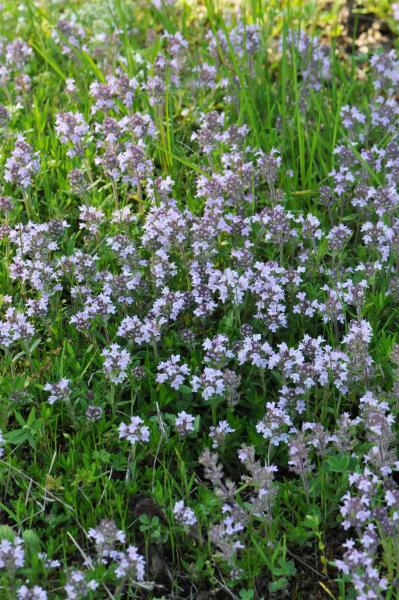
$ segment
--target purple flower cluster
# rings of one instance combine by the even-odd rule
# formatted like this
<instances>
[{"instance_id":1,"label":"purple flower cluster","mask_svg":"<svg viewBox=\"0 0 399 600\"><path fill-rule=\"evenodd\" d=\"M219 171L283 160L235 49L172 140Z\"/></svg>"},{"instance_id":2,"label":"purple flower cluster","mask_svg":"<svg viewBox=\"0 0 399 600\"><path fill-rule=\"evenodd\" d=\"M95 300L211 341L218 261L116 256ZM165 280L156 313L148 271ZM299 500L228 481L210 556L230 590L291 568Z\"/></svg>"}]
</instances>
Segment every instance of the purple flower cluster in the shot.
<instances>
[{"instance_id":1,"label":"purple flower cluster","mask_svg":"<svg viewBox=\"0 0 399 600\"><path fill-rule=\"evenodd\" d=\"M6 569L8 572L13 573L19 568L22 568L24 565L24 559L25 555L23 545L23 541L20 537L16 537L12 542L7 539L0 540L0 569Z\"/></svg>"},{"instance_id":2,"label":"purple flower cluster","mask_svg":"<svg viewBox=\"0 0 399 600\"><path fill-rule=\"evenodd\" d=\"M59 400L64 401L69 398L70 390L70 380L63 378L58 382L54 384L48 383L44 386L43 390L49 392L48 400L49 404L53 404Z\"/></svg>"},{"instance_id":3,"label":"purple flower cluster","mask_svg":"<svg viewBox=\"0 0 399 600\"><path fill-rule=\"evenodd\" d=\"M182 500L176 502L173 509L173 513L175 518L181 525L189 527L195 525L197 521L195 514L193 510L185 506L184 501Z\"/></svg>"},{"instance_id":4,"label":"purple flower cluster","mask_svg":"<svg viewBox=\"0 0 399 600\"><path fill-rule=\"evenodd\" d=\"M131 357L128 351L122 348L117 344L111 344L110 348L104 348L102 355L104 358L104 372L109 380L115 384L123 382L127 376L127 368L131 361Z\"/></svg>"},{"instance_id":5,"label":"purple flower cluster","mask_svg":"<svg viewBox=\"0 0 399 600\"><path fill-rule=\"evenodd\" d=\"M5 181L9 182L26 189L32 184L32 177L39 171L40 165L38 152L33 153L31 146L27 143L22 135L18 135L13 151L10 157L6 160L4 176Z\"/></svg>"},{"instance_id":6,"label":"purple flower cluster","mask_svg":"<svg viewBox=\"0 0 399 600\"><path fill-rule=\"evenodd\" d=\"M161 362L158 367L157 383L163 383L168 382L173 389L178 390L185 380L185 378L189 373L189 368L186 364L180 365L180 355L172 355L168 361Z\"/></svg>"},{"instance_id":7,"label":"purple flower cluster","mask_svg":"<svg viewBox=\"0 0 399 600\"><path fill-rule=\"evenodd\" d=\"M78 113L67 112L56 114L55 130L62 144L69 145L71 146L66 154L71 157L82 155L84 147L84 140L89 130L89 128L82 114Z\"/></svg>"},{"instance_id":8,"label":"purple flower cluster","mask_svg":"<svg viewBox=\"0 0 399 600\"><path fill-rule=\"evenodd\" d=\"M121 423L119 427L119 438L128 440L132 445L138 442L142 442L147 443L150 441L150 432L148 427L143 424L143 420L139 417L135 416L136 417L131 417L131 421L129 425L124 424L126 423Z\"/></svg>"},{"instance_id":9,"label":"purple flower cluster","mask_svg":"<svg viewBox=\"0 0 399 600\"><path fill-rule=\"evenodd\" d=\"M336 561L337 568L346 575L350 576L358 598L383 598L389 581L380 574L378 566L378 551L380 544L392 536L397 536L397 526L399 502L399 490L395 486L392 490L388 481L382 481L367 468L361 473L355 473L350 476L350 482L351 490L344 495L340 514L344 517L343 526L346 531L352 528L356 531L357 541L348 538L344 545L345 551L342 559Z\"/></svg>"}]
</instances>

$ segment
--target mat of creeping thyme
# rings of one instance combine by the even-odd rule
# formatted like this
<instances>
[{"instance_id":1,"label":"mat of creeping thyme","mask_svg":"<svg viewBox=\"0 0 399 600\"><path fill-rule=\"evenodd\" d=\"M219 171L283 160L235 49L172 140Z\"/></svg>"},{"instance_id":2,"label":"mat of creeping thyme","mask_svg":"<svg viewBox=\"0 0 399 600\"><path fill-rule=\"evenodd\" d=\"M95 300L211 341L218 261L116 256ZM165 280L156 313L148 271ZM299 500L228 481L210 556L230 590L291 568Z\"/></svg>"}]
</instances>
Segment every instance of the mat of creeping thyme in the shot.
<instances>
[{"instance_id":1,"label":"mat of creeping thyme","mask_svg":"<svg viewBox=\"0 0 399 600\"><path fill-rule=\"evenodd\" d=\"M58 2L4 0L0 28L0 598L5 600L169 598L382 600L398 598L399 541L398 414L399 386L399 60L393 44L365 53L323 34L311 12L273 2L235 3L97 0ZM388 6L387 23L398 32L399 6Z\"/></svg>"}]
</instances>

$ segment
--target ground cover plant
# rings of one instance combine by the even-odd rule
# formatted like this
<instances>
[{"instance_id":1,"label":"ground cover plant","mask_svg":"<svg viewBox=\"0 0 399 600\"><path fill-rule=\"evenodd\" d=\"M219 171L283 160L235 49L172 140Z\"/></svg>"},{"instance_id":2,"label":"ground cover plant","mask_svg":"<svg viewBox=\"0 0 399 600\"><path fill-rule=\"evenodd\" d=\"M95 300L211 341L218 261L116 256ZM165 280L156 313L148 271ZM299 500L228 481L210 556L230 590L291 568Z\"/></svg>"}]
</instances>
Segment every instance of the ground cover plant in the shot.
<instances>
[{"instance_id":1,"label":"ground cover plant","mask_svg":"<svg viewBox=\"0 0 399 600\"><path fill-rule=\"evenodd\" d=\"M395 49L399 7L390 3L334 4L255 1L247 3L97 0L57 2L4 0L0 13L0 512L0 598L10 599L235 598L240 600L290 598L381 599L398 597L399 542L398 413L399 389L399 60ZM378 20L382 33L374 45L361 28L365 15Z\"/></svg>"}]
</instances>

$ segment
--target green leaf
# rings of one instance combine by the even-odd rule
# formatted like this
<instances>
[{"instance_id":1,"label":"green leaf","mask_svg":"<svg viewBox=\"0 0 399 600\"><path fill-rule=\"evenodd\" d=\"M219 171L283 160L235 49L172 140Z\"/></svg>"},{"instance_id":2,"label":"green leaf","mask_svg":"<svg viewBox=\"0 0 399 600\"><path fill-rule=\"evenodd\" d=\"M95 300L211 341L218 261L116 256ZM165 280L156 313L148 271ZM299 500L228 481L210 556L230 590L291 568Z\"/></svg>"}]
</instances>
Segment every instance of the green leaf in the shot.
<instances>
[{"instance_id":1,"label":"green leaf","mask_svg":"<svg viewBox=\"0 0 399 600\"><path fill-rule=\"evenodd\" d=\"M252 600L254 597L254 591L252 590L240 590L239 595L242 600Z\"/></svg>"},{"instance_id":2,"label":"green leaf","mask_svg":"<svg viewBox=\"0 0 399 600\"><path fill-rule=\"evenodd\" d=\"M287 586L288 582L287 578L283 577L282 577L278 579L269 584L268 588L270 593L271 593L282 590Z\"/></svg>"},{"instance_id":3,"label":"green leaf","mask_svg":"<svg viewBox=\"0 0 399 600\"><path fill-rule=\"evenodd\" d=\"M45 49L32 42L31 44L32 46L39 55L48 63L61 79L65 81L66 77L63 73L59 66L55 61L49 54Z\"/></svg>"},{"instance_id":4,"label":"green leaf","mask_svg":"<svg viewBox=\"0 0 399 600\"><path fill-rule=\"evenodd\" d=\"M33 550L37 552L40 550L40 539L36 532L30 529L24 531L22 536L26 546L31 550L33 551Z\"/></svg>"},{"instance_id":5,"label":"green leaf","mask_svg":"<svg viewBox=\"0 0 399 600\"><path fill-rule=\"evenodd\" d=\"M333 472L339 473L343 473L347 472L350 464L350 456L343 454L341 455L329 456L326 463L328 471Z\"/></svg>"},{"instance_id":6,"label":"green leaf","mask_svg":"<svg viewBox=\"0 0 399 600\"><path fill-rule=\"evenodd\" d=\"M26 423L22 416L19 412L15 412L15 417L18 423L21 427L25 427Z\"/></svg>"},{"instance_id":7,"label":"green leaf","mask_svg":"<svg viewBox=\"0 0 399 600\"><path fill-rule=\"evenodd\" d=\"M200 428L200 423L201 419L200 415L198 415L195 417L194 426L194 430L197 434L199 432Z\"/></svg>"},{"instance_id":8,"label":"green leaf","mask_svg":"<svg viewBox=\"0 0 399 600\"><path fill-rule=\"evenodd\" d=\"M36 414L35 407L33 407L30 412L27 421L27 425L31 428L35 420L36 416Z\"/></svg>"},{"instance_id":9,"label":"green leaf","mask_svg":"<svg viewBox=\"0 0 399 600\"><path fill-rule=\"evenodd\" d=\"M182 384L179 388L179 392L185 395L190 394L194 393L193 392L192 388L184 384Z\"/></svg>"},{"instance_id":10,"label":"green leaf","mask_svg":"<svg viewBox=\"0 0 399 600\"><path fill-rule=\"evenodd\" d=\"M7 540L11 542L15 539L16 534L14 530L8 525L0 525L0 540Z\"/></svg>"},{"instance_id":11,"label":"green leaf","mask_svg":"<svg viewBox=\"0 0 399 600\"><path fill-rule=\"evenodd\" d=\"M14 445L18 445L24 442L28 439L28 435L26 431L22 429L18 429L7 433L5 437L6 437L7 442L8 442Z\"/></svg>"}]
</instances>

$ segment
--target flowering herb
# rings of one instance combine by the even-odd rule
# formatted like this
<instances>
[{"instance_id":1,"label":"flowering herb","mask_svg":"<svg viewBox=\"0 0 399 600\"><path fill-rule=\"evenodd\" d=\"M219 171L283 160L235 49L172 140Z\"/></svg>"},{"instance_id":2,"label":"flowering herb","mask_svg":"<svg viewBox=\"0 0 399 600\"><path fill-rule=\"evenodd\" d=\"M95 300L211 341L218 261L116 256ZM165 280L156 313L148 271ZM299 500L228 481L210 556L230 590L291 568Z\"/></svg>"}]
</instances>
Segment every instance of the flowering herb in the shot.
<instances>
[{"instance_id":1,"label":"flowering herb","mask_svg":"<svg viewBox=\"0 0 399 600\"><path fill-rule=\"evenodd\" d=\"M0 530L0 589L12 599L174 597L315 597L324 592L339 599L394 598L398 585L398 428L399 366L397 305L399 298L399 58L387 30L397 33L398 7L386 2L367 29L366 18L358 33L335 6L288 10L284 3L253 2L245 15L236 2L204 3L155 0L149 2L86 2L19 3L3 0L0 36L0 504L4 513ZM334 44L329 44L331 14L334 22Z\"/></svg>"}]
</instances>

